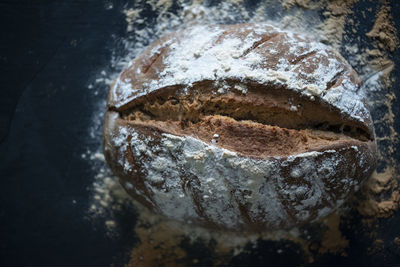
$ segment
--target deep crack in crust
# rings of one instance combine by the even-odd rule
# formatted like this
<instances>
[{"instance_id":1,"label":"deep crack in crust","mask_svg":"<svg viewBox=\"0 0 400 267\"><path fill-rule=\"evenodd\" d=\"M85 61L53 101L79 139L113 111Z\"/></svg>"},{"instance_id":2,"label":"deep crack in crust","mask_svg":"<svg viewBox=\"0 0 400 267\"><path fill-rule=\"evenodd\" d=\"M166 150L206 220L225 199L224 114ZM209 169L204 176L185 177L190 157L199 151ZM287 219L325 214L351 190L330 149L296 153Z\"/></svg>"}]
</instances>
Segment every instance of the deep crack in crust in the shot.
<instances>
[{"instance_id":1,"label":"deep crack in crust","mask_svg":"<svg viewBox=\"0 0 400 267\"><path fill-rule=\"evenodd\" d=\"M286 59L300 79L314 80L306 75L316 70L315 66L329 64L329 56L339 62L337 71L322 83L325 91L319 92L311 83L307 92L293 90L285 82L285 77L276 76L276 83L270 81L262 82L249 78L222 77L191 82L189 86L178 82L172 85L165 83L153 90L148 87L148 81L165 79L159 74L168 69L172 54L181 52L171 48L184 42L185 34L181 32L164 36L152 45L123 72L110 90L104 132L104 150L107 161L113 170L120 178L122 184L134 198L151 209L179 220L189 220L209 226L239 230L255 230L285 228L317 219L333 210L369 176L375 167L376 148L371 120L368 113L362 107L355 117L353 110L348 110L324 98L328 91L335 90L349 83L357 90L359 83L358 77L342 58L334 52L326 50L321 57L321 51L299 44L296 55L289 54L284 42L289 36L266 25L267 34L259 32L254 25L217 26L214 31L220 31L213 42L217 46L233 36L244 41L249 34L254 38L254 42L231 57L249 60L255 51L264 57L255 68L262 70L277 69L281 58ZM194 48L193 55L194 59L203 57ZM120 80L128 81L131 85L124 88ZM228 72L234 66L220 65ZM296 36L296 40L308 41ZM272 44L275 48L272 54Z\"/></svg>"},{"instance_id":2,"label":"deep crack in crust","mask_svg":"<svg viewBox=\"0 0 400 267\"><path fill-rule=\"evenodd\" d=\"M238 81L230 81L230 93L221 95L213 94L211 89L214 85L209 80L195 85L184 93L179 87L170 88L136 99L135 104L128 109L119 112L121 118L133 125L146 125L159 129L163 132L180 136L191 135L207 143L214 143L218 146L237 152L245 156L250 156L256 158L266 158L272 156L287 156L327 148L341 142L355 144L366 141L373 141L373 133L366 126L356 122L343 120L339 113L322 106L316 101L310 101L284 89L248 84ZM246 88L246 94L235 89L239 84L241 88ZM213 138L214 134L218 134L218 138Z\"/></svg>"}]
</instances>

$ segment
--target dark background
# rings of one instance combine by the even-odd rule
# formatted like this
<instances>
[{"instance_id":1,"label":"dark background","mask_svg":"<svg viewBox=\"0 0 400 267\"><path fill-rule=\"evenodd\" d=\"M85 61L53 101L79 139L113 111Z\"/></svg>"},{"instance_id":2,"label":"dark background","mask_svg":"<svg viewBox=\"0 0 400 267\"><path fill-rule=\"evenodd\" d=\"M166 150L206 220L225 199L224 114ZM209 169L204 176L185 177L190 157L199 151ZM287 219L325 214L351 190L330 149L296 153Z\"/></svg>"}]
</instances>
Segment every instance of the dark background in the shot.
<instances>
[{"instance_id":1,"label":"dark background","mask_svg":"<svg viewBox=\"0 0 400 267\"><path fill-rule=\"evenodd\" d=\"M115 44L112 35L122 36L126 35L126 24L121 11L126 1L112 1L114 8L106 9L107 2L98 0L44 1L28 1L0 0L0 85L0 266L109 266L113 263L118 266L129 261L128 251L137 240L131 230L136 218L132 212L120 213L126 222L119 230L122 234L117 237L107 235L103 223L87 219L87 213L90 194L89 189L93 180L93 172L81 156L92 141L87 137L88 126L92 124L93 94L87 87L96 75L110 63L111 47ZM313 265L324 266L330 265L391 266L400 266L400 249L393 244L393 238L400 235L400 215L398 211L394 217L379 221L377 231L387 246L375 253L366 253L371 241L365 237L358 216L349 218L351 227L342 228L350 242L348 257L328 255ZM296 246L286 254L276 255L275 250L282 245L272 241L260 241L258 248L247 248L247 252L232 259L231 266L242 266L246 264L253 266L296 265L303 260ZM202 257L199 266L210 266L203 247L192 247L188 244L189 252ZM393 0L392 9L395 22L400 25L400 2ZM399 81L399 50L393 56L397 65L394 74ZM361 1L358 6L359 11L375 5L369 1ZM395 115L400 116L399 105L394 105Z\"/></svg>"}]
</instances>

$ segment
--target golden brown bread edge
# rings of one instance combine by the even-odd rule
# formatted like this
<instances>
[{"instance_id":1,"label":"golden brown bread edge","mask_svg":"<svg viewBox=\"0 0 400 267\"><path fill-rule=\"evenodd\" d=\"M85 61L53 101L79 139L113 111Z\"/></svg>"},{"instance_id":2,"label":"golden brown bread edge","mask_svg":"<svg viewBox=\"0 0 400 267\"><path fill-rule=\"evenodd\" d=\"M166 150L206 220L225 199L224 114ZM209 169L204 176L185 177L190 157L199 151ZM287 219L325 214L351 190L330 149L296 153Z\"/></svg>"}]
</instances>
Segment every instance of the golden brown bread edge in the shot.
<instances>
[{"instance_id":1,"label":"golden brown bread edge","mask_svg":"<svg viewBox=\"0 0 400 267\"><path fill-rule=\"evenodd\" d=\"M209 109L217 114L202 114L194 119L190 115L179 122L176 116L164 117L154 111L154 105L147 110L148 116L144 118L129 118L130 114L143 108L143 103L157 103L156 109L169 101L169 96L183 102L188 94L193 105L193 96L200 92L203 96L213 94L209 89L213 81L203 81L194 84L189 91L181 89L185 86L177 85L146 94L122 105L116 105L113 97L109 97L103 136L104 154L109 165L129 194L137 201L154 211L174 219L222 229L255 231L269 229L283 229L316 220L331 212L359 187L375 168L377 152L372 124L368 113L362 122L350 118L317 97L311 101L300 94L281 86L231 79L228 85L243 84L255 97L266 96L275 102L260 105L266 109L285 116L277 117L277 121L256 121L253 127L266 127L266 132L272 131L269 125L276 125L280 128L298 131L311 128L311 132L318 133L317 122L328 122L333 125L345 125L356 129L354 136L340 132L333 133L335 141L328 140L322 145L304 149L291 155L283 152L270 156L253 154L238 147L216 143L207 135L200 137L176 126L189 123L190 127L204 121L205 115L220 116L222 121L234 120L224 130L229 131L229 127L241 130L247 122L246 118L225 110L219 115L217 109ZM168 56L168 48L163 48L161 54L150 55L153 48L171 40L176 41L182 33L164 36L153 44L120 75L130 77L139 88L145 80L157 79L157 73L163 69L163 58ZM354 71L350 69L336 77L336 82L342 79L357 84L358 78ZM220 38L238 33L237 26L227 26ZM246 94L231 91L223 97L246 99ZM296 117L296 110L291 110L293 102L302 104L303 113ZM135 75L137 67L147 71L139 78ZM287 125L278 119L296 118ZM160 170L160 161L165 161L168 170ZM177 112L169 105L165 111L173 115ZM306 119L314 122L307 125L301 118L305 114ZM272 35L278 43L281 32ZM273 37L267 36L260 39L264 41ZM226 101L226 106L236 102ZM268 68L268 63L261 68ZM283 55L277 54L275 59ZM285 97L291 101L283 101Z\"/></svg>"}]
</instances>

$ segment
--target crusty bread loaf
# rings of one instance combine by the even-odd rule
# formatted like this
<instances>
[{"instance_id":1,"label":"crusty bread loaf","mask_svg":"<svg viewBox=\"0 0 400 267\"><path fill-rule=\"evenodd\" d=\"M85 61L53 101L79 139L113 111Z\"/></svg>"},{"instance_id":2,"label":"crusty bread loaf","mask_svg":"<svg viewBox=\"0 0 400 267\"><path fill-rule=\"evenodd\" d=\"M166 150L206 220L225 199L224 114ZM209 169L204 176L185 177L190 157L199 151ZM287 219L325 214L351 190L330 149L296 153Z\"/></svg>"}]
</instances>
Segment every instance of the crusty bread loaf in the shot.
<instances>
[{"instance_id":1,"label":"crusty bread loaf","mask_svg":"<svg viewBox=\"0 0 400 267\"><path fill-rule=\"evenodd\" d=\"M356 73L339 54L326 46L303 37L265 24L239 24L195 27L166 35L151 45L120 74L110 89L104 128L104 153L111 168L120 179L122 185L133 198L154 211L175 219L224 229L244 230L282 229L319 219L338 207L374 170L376 162L376 143L370 115L358 93L360 81Z\"/></svg>"}]
</instances>

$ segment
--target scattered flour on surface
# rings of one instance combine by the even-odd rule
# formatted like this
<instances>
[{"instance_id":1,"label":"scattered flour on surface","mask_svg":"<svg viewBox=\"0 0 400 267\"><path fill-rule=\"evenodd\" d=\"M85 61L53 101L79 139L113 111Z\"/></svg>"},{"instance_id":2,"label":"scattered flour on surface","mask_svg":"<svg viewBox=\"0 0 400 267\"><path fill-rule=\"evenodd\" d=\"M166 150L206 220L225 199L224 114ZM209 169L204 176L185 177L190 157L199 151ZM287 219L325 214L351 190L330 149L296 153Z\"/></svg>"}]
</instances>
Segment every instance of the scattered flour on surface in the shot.
<instances>
[{"instance_id":1,"label":"scattered flour on surface","mask_svg":"<svg viewBox=\"0 0 400 267\"><path fill-rule=\"evenodd\" d=\"M374 39L373 47L366 47L360 43L350 43L358 37L356 27L348 17L353 13L352 8L356 1L321 1L295 0L279 1L269 0L258 4L253 8L246 8L242 1L224 1L218 4L208 4L200 0L178 2L176 10L171 8L173 1L166 0L162 1L153 0L144 5L144 1L136 1L127 5L124 10L127 26L127 32L123 36L113 35L116 49L112 49L112 57L107 70L99 72L87 87L93 94L93 122L88 133L88 149L82 155L82 159L88 162L94 174L93 187L89 189L92 195L89 213L95 218L100 217L108 228L113 229L118 222L114 220L113 209L118 210L129 199L116 178L111 174L102 157L101 138L106 96L109 86L118 74L149 44L165 33L196 25L202 25L219 23L266 22L284 29L304 34L317 41L321 41L345 53L345 57L356 70L364 81L363 91L377 127L393 128L394 118L379 110L383 108L391 108L393 93L390 88L392 82L391 75L394 66L385 49L391 49L396 38L389 30L394 28L381 25L391 25L390 8L384 5L381 12L375 12L380 19L369 33L370 38ZM205 240L215 239L224 251L227 247L234 248L235 253L240 253L247 242L255 244L257 239L288 240L301 244L304 250L309 250L307 240L311 238L306 230L301 233L304 238L299 238L300 234L298 229L293 229L290 233L286 232L263 233L255 236L240 236L230 234L214 233L191 225L171 223L138 207L142 222L152 222L155 230L158 223L169 225L172 232L189 237L201 238ZM382 154L382 159L391 171L389 176L386 170L384 178L393 181L387 183L398 185L393 180L395 162L386 162L385 159L390 159L390 153L396 141L394 133L378 135L378 144ZM321 242L322 246L328 246L331 253L346 247L346 242L341 240L333 242ZM370 209L366 212L371 216L384 213L389 202L374 202L375 211ZM150 13L154 15L155 20L151 21L144 15ZM142 231L138 224L136 231L148 234L149 230ZM326 9L323 17L319 17L319 11ZM116 8L107 2L106 9ZM350 33L343 29L350 24ZM386 31L383 36L376 35L380 31ZM297 176L299 171L293 170L292 175ZM396 194L395 198L398 204L398 189ZM375 180L381 181L378 173ZM295 190L302 193L302 187ZM374 192L381 192L371 187ZM371 17L375 15L372 10Z\"/></svg>"}]
</instances>

